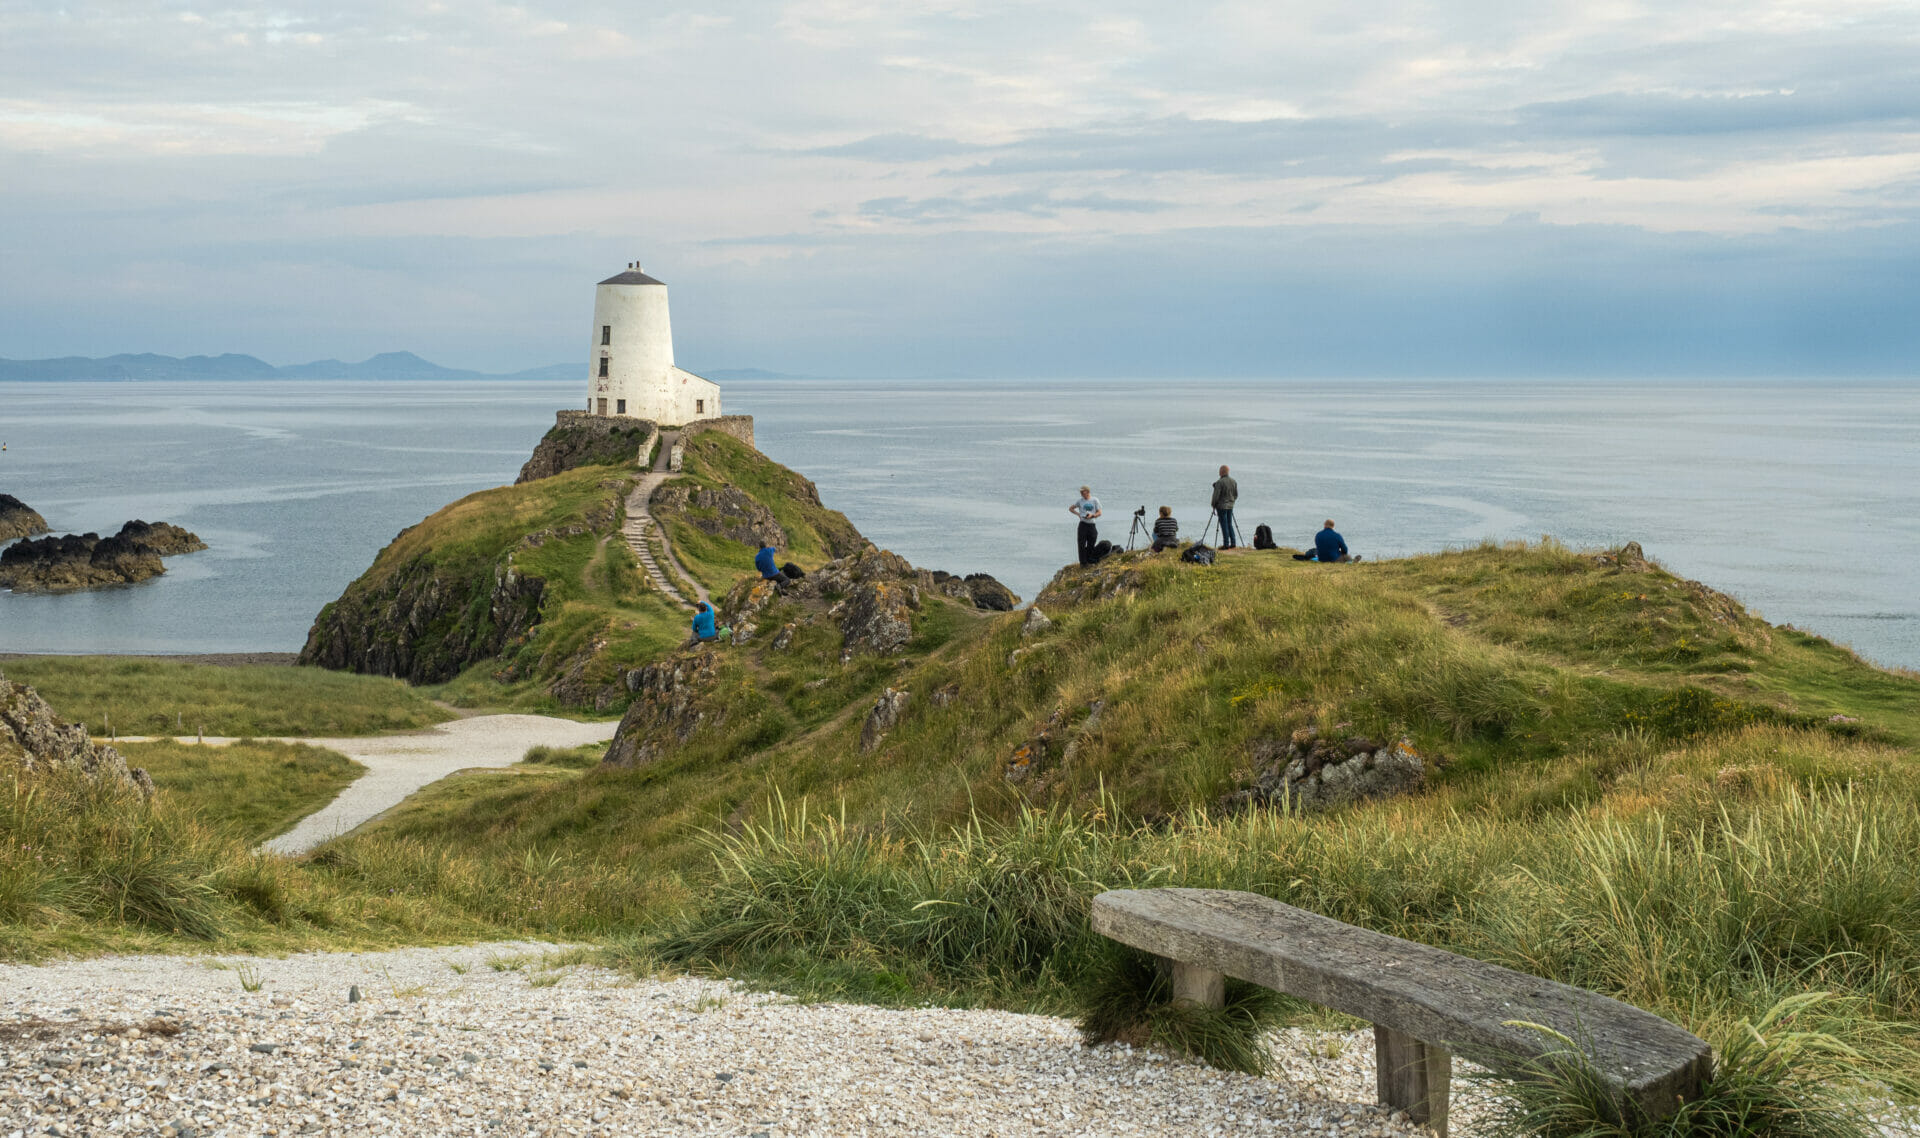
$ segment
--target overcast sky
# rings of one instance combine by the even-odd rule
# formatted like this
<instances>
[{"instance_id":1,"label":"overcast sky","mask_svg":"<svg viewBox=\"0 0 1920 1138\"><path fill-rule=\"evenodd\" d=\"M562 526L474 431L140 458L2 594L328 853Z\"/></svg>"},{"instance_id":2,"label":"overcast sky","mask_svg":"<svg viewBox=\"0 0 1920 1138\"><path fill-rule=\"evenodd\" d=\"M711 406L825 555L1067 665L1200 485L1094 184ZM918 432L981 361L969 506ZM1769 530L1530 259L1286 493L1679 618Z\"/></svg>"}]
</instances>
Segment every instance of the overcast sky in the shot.
<instances>
[{"instance_id":1,"label":"overcast sky","mask_svg":"<svg viewBox=\"0 0 1920 1138\"><path fill-rule=\"evenodd\" d=\"M1819 0L1457 0L1453 3L856 2L511 5L352 0L240 8L125 2L93 6L0 1L0 357L247 351L279 364L408 348L445 364L501 371L586 357L593 283L636 258L670 285L682 364L848 375L1914 375L1920 349L1920 4Z\"/></svg>"}]
</instances>

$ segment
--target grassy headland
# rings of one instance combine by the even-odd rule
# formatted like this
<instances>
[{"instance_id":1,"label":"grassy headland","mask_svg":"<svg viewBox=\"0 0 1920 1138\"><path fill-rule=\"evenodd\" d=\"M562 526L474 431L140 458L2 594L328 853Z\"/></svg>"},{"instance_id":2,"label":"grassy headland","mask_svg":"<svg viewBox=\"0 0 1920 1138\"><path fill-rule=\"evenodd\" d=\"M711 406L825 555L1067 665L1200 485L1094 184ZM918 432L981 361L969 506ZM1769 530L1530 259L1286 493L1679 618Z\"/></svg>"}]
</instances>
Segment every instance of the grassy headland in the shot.
<instances>
[{"instance_id":1,"label":"grassy headland","mask_svg":"<svg viewBox=\"0 0 1920 1138\"><path fill-rule=\"evenodd\" d=\"M810 995L1066 1009L1106 951L1087 929L1087 903L1102 887L1182 884L1248 889L1363 925L1609 993L1726 1042L1787 995L1818 988L1838 994L1800 1014L1868 1055L1861 1069L1920 1075L1920 1060L1888 1042L1920 1027L1920 679L1875 668L1816 636L1768 625L1725 596L1624 555L1540 545L1487 546L1375 564L1323 567L1247 550L1206 569L1143 554L1064 571L1037 601L1051 623L984 612L912 574L776 594L743 580L756 531L778 525L795 560L815 564L857 537L791 474L714 434L692 440L689 490L659 511L690 571L720 591L745 643L680 652L682 615L637 582L612 531L627 475L602 466L470 497L405 533L330 612L372 614L403 599L441 598L413 653L441 657L506 611L539 614L442 690L459 698L624 705L626 670L650 664L620 735L626 766L538 753L517 768L454 777L298 864L266 863L178 828L165 802L147 809L182 855L154 880L203 890L205 919L183 925L161 909L0 905L13 944L41 944L59 927L71 941L375 943L493 933L594 939L635 963L714 969ZM1250 798L1290 740L1356 738L1401 744L1424 759L1427 781L1416 794L1313 812ZM907 622L896 649L861 649L850 630L861 606L884 594ZM72 834L97 806L73 798Z\"/></svg>"},{"instance_id":2,"label":"grassy headland","mask_svg":"<svg viewBox=\"0 0 1920 1138\"><path fill-rule=\"evenodd\" d=\"M329 668L403 677L457 706L619 713L631 698L621 680L628 670L667 653L688 635L685 611L655 589L620 536L625 498L640 472L631 459L623 463L586 465L548 477L468 495L401 533L317 620L301 659ZM686 440L686 478L669 485L668 501L655 507L681 558L704 583L721 592L751 570L750 530L773 521L785 556L808 566L866 545L846 517L821 505L812 483L726 435L707 432Z\"/></svg>"}]
</instances>

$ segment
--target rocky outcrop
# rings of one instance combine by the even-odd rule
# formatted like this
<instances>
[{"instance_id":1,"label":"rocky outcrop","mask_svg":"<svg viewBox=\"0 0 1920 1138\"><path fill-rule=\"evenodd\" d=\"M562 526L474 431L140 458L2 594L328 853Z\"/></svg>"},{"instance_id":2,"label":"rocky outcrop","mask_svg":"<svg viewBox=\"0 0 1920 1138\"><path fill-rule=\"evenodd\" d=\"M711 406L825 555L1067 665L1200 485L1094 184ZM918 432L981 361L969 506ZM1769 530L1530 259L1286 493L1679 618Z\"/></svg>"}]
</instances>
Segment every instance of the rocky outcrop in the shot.
<instances>
[{"instance_id":1,"label":"rocky outcrop","mask_svg":"<svg viewBox=\"0 0 1920 1138\"><path fill-rule=\"evenodd\" d=\"M301 664L402 678L412 683L437 683L452 679L469 665L498 655L505 647L525 637L540 620L546 580L518 573L509 560L480 580L446 571L424 554L407 563L375 589L351 590L321 611L298 658Z\"/></svg>"},{"instance_id":2,"label":"rocky outcrop","mask_svg":"<svg viewBox=\"0 0 1920 1138\"><path fill-rule=\"evenodd\" d=\"M1146 583L1146 575L1142 562L1152 555L1142 552L1114 554L1094 566L1068 565L1060 570L1033 602L1055 611L1065 611L1082 605L1139 593Z\"/></svg>"},{"instance_id":3,"label":"rocky outcrop","mask_svg":"<svg viewBox=\"0 0 1920 1138\"><path fill-rule=\"evenodd\" d=\"M1289 802L1296 808L1309 811L1323 810L1356 801L1413 794L1425 786L1430 768L1445 761L1422 754L1406 738L1390 744L1362 737L1322 738L1316 728L1298 729L1284 745L1273 738L1256 742L1253 757L1257 774L1252 783L1226 796L1221 804L1230 808L1258 804Z\"/></svg>"},{"instance_id":4,"label":"rocky outcrop","mask_svg":"<svg viewBox=\"0 0 1920 1138\"><path fill-rule=\"evenodd\" d=\"M657 516L679 515L689 524L705 533L757 548L764 544L785 549L789 537L771 510L741 490L733 487L711 488L683 480L666 483L655 491L648 508Z\"/></svg>"},{"instance_id":5,"label":"rocky outcrop","mask_svg":"<svg viewBox=\"0 0 1920 1138\"><path fill-rule=\"evenodd\" d=\"M206 545L195 534L175 525L135 520L125 523L118 533L104 539L93 533L21 540L0 552L0 587L20 592L60 592L132 584L164 573L163 556L205 549Z\"/></svg>"},{"instance_id":6,"label":"rocky outcrop","mask_svg":"<svg viewBox=\"0 0 1920 1138\"><path fill-rule=\"evenodd\" d=\"M300 654L298 663L400 678L416 684L445 682L475 663L494 658L526 640L541 621L547 583L543 577L521 572L515 557L553 541L614 531L619 526L619 502L631 480L617 477L601 483L608 494L571 521L524 535L489 567L478 572L458 562L443 562L428 548L391 572L364 577L319 613Z\"/></svg>"},{"instance_id":7,"label":"rocky outcrop","mask_svg":"<svg viewBox=\"0 0 1920 1138\"><path fill-rule=\"evenodd\" d=\"M652 422L620 416L597 416L575 411L564 411L557 414L556 423L540 441L516 478L516 485L590 465L637 465L646 457L639 453L657 429Z\"/></svg>"},{"instance_id":8,"label":"rocky outcrop","mask_svg":"<svg viewBox=\"0 0 1920 1138\"><path fill-rule=\"evenodd\" d=\"M710 721L703 697L715 687L716 657L712 649L703 646L628 672L626 686L634 696L602 761L612 767L632 767L654 762Z\"/></svg>"},{"instance_id":9,"label":"rocky outcrop","mask_svg":"<svg viewBox=\"0 0 1920 1138\"><path fill-rule=\"evenodd\" d=\"M0 542L8 541L16 538L33 536L49 532L49 528L43 517L19 499L9 494L0 494Z\"/></svg>"},{"instance_id":10,"label":"rocky outcrop","mask_svg":"<svg viewBox=\"0 0 1920 1138\"><path fill-rule=\"evenodd\" d=\"M870 753L877 749L886 734L899 723L911 698L911 692L888 687L882 693L868 713L862 725L861 740L862 753Z\"/></svg>"},{"instance_id":11,"label":"rocky outcrop","mask_svg":"<svg viewBox=\"0 0 1920 1138\"><path fill-rule=\"evenodd\" d=\"M82 725L63 722L33 689L0 676L0 770L10 767L28 775L62 771L74 772L91 779L112 781L151 797L154 784L143 769L129 767L114 747L93 743Z\"/></svg>"},{"instance_id":12,"label":"rocky outcrop","mask_svg":"<svg viewBox=\"0 0 1920 1138\"><path fill-rule=\"evenodd\" d=\"M946 595L969 600L979 609L1005 612L1014 610L1020 604L1020 597L994 578L984 573L975 573L959 577L936 569L932 574L934 585Z\"/></svg>"},{"instance_id":13,"label":"rocky outcrop","mask_svg":"<svg viewBox=\"0 0 1920 1138\"><path fill-rule=\"evenodd\" d=\"M1006 611L1020 599L988 575L977 574L964 578L917 569L898 554L868 546L857 554L832 561L799 580L779 586L751 579L738 585L721 606L736 630L752 630L758 612L779 597L827 604L827 616L836 621L843 636L843 658L863 653L890 654L902 649L912 637L912 614L921 608L923 593L936 593L991 611Z\"/></svg>"}]
</instances>

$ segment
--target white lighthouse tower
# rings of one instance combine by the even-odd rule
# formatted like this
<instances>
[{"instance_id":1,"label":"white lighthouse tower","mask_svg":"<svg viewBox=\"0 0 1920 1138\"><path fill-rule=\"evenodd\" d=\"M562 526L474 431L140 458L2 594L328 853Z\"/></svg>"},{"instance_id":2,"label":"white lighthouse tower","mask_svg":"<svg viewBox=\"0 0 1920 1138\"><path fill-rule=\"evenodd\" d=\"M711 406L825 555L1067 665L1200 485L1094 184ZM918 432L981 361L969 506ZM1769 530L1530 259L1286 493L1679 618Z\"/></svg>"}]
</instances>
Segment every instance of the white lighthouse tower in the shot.
<instances>
[{"instance_id":1,"label":"white lighthouse tower","mask_svg":"<svg viewBox=\"0 0 1920 1138\"><path fill-rule=\"evenodd\" d=\"M666 285L641 271L639 262L631 262L626 271L598 283L595 299L587 411L598 416L629 416L667 425L680 425L721 415L719 385L675 366Z\"/></svg>"}]
</instances>

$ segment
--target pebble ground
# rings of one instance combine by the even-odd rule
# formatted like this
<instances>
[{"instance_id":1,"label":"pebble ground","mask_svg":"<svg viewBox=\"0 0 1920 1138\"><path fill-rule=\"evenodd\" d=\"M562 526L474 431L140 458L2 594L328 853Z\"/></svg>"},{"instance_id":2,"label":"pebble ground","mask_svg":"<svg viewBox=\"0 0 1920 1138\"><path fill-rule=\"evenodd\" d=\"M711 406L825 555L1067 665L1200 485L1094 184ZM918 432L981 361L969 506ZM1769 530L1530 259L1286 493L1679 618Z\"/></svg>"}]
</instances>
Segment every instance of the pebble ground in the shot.
<instances>
[{"instance_id":1,"label":"pebble ground","mask_svg":"<svg viewBox=\"0 0 1920 1138\"><path fill-rule=\"evenodd\" d=\"M1372 1034L1284 1031L1275 1042L1281 1071L1267 1079L1225 1073L1116 1045L1085 1049L1066 1020L1001 1012L801 1004L706 979L640 980L580 963L559 945L506 943L364 954L312 954L283 959L122 957L34 966L0 965L0 1138L52 1135L152 1135L181 1138L221 1135L735 1135L1318 1135L1322 1138L1428 1134L1373 1104Z\"/></svg>"}]
</instances>

